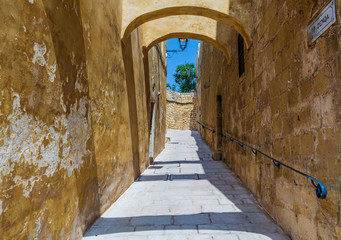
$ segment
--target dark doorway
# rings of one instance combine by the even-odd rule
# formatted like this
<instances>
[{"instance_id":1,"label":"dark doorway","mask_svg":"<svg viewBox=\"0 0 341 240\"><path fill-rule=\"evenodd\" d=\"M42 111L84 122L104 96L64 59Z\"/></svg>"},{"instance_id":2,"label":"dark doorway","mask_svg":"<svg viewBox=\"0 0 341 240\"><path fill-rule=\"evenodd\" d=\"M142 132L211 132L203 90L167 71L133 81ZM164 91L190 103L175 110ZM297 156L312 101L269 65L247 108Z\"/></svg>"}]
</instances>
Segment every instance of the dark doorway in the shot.
<instances>
[{"instance_id":1,"label":"dark doorway","mask_svg":"<svg viewBox=\"0 0 341 240\"><path fill-rule=\"evenodd\" d=\"M149 152L149 156L150 162L152 162L154 157L154 147L155 129L155 103L151 103L151 107L150 124L150 137Z\"/></svg>"},{"instance_id":2,"label":"dark doorway","mask_svg":"<svg viewBox=\"0 0 341 240\"><path fill-rule=\"evenodd\" d=\"M217 95L217 151L219 152L221 151L222 143L222 135L221 137L222 131L222 99L221 95Z\"/></svg>"}]
</instances>

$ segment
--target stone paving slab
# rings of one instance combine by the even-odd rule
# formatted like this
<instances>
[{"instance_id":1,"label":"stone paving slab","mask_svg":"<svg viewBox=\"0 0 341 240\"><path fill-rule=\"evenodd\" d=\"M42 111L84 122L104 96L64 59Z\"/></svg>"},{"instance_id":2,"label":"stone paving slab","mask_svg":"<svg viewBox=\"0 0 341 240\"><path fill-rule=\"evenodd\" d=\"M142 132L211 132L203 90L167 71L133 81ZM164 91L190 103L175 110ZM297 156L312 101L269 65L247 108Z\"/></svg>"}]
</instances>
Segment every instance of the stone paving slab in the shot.
<instances>
[{"instance_id":1,"label":"stone paving slab","mask_svg":"<svg viewBox=\"0 0 341 240\"><path fill-rule=\"evenodd\" d=\"M154 162L106 212L98 219L84 235L83 240L113 240L117 239L140 240L245 240L285 240L289 239L277 225L257 203L253 197L231 170L222 162L213 161L211 157L211 151L201 138L198 132L192 131L168 130L167 135L174 144L167 144L164 151L156 158Z\"/></svg>"}]
</instances>

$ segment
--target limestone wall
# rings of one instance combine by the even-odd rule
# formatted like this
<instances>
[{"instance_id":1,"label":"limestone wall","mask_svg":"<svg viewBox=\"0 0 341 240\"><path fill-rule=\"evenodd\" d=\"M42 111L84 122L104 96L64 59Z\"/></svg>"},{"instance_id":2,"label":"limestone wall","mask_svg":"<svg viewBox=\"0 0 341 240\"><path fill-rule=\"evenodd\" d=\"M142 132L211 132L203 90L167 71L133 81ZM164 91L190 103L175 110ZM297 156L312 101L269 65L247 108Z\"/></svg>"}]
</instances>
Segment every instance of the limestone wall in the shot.
<instances>
[{"instance_id":1,"label":"limestone wall","mask_svg":"<svg viewBox=\"0 0 341 240\"><path fill-rule=\"evenodd\" d=\"M133 32L131 39L131 60L124 65L120 37L122 1L109 1L105 0L91 1L66 0L62 1L38 0L16 2L9 0L3 0L0 5L0 195L0 239L79 239L90 224L114 202L134 180L137 174L145 169L149 162L148 153L149 139L147 107L150 103L147 93L145 67L140 41L142 32L138 29ZM134 93L126 81L129 74L125 73L125 66L134 66ZM160 150L164 136L160 137L166 131L161 129L156 144ZM133 98L136 104L130 104Z\"/></svg>"},{"instance_id":2,"label":"limestone wall","mask_svg":"<svg viewBox=\"0 0 341 240\"><path fill-rule=\"evenodd\" d=\"M217 95L222 96L222 131L231 135L279 160L324 182L328 190L328 194L326 200L319 200L315 195L315 190L308 179L282 167L279 171L268 159L254 155L251 151L242 148L237 144L223 139L222 146L222 158L244 182L262 205L293 239L341 239L341 191L340 187L341 165L340 159L341 133L341 87L340 83L341 29L340 19L312 45L308 46L307 26L328 1L271 1L254 1L252 14L253 18L253 43L250 49L245 51L245 73L239 78L238 71L238 58L237 33L219 26L221 34L231 45L232 64L227 66L224 56L217 50L203 42L201 53L201 76L198 81L200 120L208 126L217 129ZM205 129L200 129L202 135L208 144L217 151L220 136ZM336 1L337 16L341 15L341 1Z\"/></svg>"},{"instance_id":3,"label":"limestone wall","mask_svg":"<svg viewBox=\"0 0 341 240\"><path fill-rule=\"evenodd\" d=\"M196 121L196 117L197 113L196 109L195 92L189 93L182 93L167 91L167 107L166 105L167 113L167 129L190 130L195 129Z\"/></svg>"},{"instance_id":4,"label":"limestone wall","mask_svg":"<svg viewBox=\"0 0 341 240\"><path fill-rule=\"evenodd\" d=\"M165 54L167 45L165 41L163 43L152 48L149 52L149 66L151 97L150 95L151 109L153 106L155 113L155 118L154 122L155 126L154 131L154 147L153 145L154 153L153 159L163 150L165 145L166 123L166 117L167 119L166 110L166 105L167 97L166 93L167 91L166 87L167 81L167 60ZM149 113L150 121L150 126L152 119L152 108Z\"/></svg>"}]
</instances>

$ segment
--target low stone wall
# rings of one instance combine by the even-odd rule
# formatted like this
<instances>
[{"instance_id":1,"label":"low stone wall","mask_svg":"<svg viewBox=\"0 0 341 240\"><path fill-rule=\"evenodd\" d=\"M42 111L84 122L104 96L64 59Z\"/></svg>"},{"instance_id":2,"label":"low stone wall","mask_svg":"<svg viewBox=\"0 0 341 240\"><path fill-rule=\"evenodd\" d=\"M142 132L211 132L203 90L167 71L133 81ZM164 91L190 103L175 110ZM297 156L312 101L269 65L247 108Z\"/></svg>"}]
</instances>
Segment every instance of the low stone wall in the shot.
<instances>
[{"instance_id":1,"label":"low stone wall","mask_svg":"<svg viewBox=\"0 0 341 240\"><path fill-rule=\"evenodd\" d=\"M190 130L195 129L196 113L196 103L195 99L196 95L195 92L189 93L182 93L167 91L167 107L166 105L167 113L167 129Z\"/></svg>"}]
</instances>

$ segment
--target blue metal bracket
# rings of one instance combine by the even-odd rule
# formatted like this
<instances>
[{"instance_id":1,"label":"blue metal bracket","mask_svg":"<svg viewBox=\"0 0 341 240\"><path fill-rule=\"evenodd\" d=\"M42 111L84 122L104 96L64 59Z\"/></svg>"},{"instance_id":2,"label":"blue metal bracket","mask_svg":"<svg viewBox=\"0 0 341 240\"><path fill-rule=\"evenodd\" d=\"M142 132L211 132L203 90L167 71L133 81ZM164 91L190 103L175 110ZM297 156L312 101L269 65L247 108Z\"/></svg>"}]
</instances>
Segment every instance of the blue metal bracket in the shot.
<instances>
[{"instance_id":1,"label":"blue metal bracket","mask_svg":"<svg viewBox=\"0 0 341 240\"><path fill-rule=\"evenodd\" d=\"M310 178L312 183L316 190L316 196L320 199L325 199L327 195L327 190L324 184L321 182L311 177L307 177ZM316 182L317 184L314 183Z\"/></svg>"}]
</instances>

